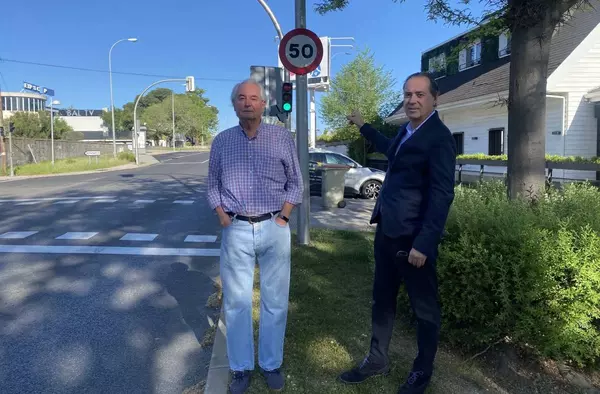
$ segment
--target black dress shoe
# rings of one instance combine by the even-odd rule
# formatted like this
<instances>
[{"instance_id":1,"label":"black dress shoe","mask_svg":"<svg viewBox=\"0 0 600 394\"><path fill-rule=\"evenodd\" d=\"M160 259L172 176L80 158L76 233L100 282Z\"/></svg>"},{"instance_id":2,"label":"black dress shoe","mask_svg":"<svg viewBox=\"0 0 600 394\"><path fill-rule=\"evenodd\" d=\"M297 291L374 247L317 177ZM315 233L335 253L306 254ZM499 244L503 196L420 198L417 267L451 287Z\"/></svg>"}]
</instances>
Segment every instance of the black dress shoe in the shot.
<instances>
[{"instance_id":1,"label":"black dress shoe","mask_svg":"<svg viewBox=\"0 0 600 394\"><path fill-rule=\"evenodd\" d=\"M340 375L340 380L345 383L354 384L361 383L369 378L376 376L382 375L387 376L390 371L389 365L381 365L373 364L367 356L361 364L351 370L345 372Z\"/></svg>"},{"instance_id":2,"label":"black dress shoe","mask_svg":"<svg viewBox=\"0 0 600 394\"><path fill-rule=\"evenodd\" d=\"M428 386L432 375L427 375L422 371L411 371L405 383L399 388L398 394L423 394Z\"/></svg>"}]
</instances>

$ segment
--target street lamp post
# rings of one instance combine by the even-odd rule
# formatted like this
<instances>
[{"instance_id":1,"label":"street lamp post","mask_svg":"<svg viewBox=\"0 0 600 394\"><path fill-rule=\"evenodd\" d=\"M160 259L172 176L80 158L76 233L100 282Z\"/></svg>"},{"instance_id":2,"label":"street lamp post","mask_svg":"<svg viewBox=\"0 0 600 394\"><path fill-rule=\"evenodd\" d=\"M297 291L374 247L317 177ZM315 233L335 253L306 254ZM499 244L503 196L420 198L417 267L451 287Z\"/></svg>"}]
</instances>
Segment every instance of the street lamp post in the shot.
<instances>
[{"instance_id":1,"label":"street lamp post","mask_svg":"<svg viewBox=\"0 0 600 394\"><path fill-rule=\"evenodd\" d=\"M50 103L51 123L51 162L53 166L55 162L54 137L54 105L60 105L60 101L52 99Z\"/></svg>"},{"instance_id":2,"label":"street lamp post","mask_svg":"<svg viewBox=\"0 0 600 394\"><path fill-rule=\"evenodd\" d=\"M119 43L124 41L135 42L137 41L137 38L128 38L119 40L112 45L109 51L109 70L110 88L111 102L112 124L113 148L113 155L116 159L116 140L115 125L114 102L113 96L112 77L112 51L115 46Z\"/></svg>"}]
</instances>

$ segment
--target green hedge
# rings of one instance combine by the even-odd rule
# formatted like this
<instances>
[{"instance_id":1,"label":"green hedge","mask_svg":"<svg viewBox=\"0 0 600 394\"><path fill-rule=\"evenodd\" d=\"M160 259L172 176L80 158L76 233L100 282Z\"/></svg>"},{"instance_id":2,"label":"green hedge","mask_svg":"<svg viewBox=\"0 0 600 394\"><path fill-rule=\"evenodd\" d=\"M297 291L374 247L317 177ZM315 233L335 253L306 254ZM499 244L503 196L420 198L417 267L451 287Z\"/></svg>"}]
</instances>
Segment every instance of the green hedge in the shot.
<instances>
[{"instance_id":1,"label":"green hedge","mask_svg":"<svg viewBox=\"0 0 600 394\"><path fill-rule=\"evenodd\" d=\"M124 152L119 152L118 157L118 159L122 160L126 160L131 162L135 162L135 157L134 153L127 151L122 151Z\"/></svg>"},{"instance_id":2,"label":"green hedge","mask_svg":"<svg viewBox=\"0 0 600 394\"><path fill-rule=\"evenodd\" d=\"M567 184L561 192L552 189L545 198L532 206L523 201L507 201L505 187L501 181L481 182L476 188L457 187L455 200L447 222L447 233L441 245L438 266L440 289L444 317L443 334L450 342L474 351L505 338L520 346L533 349L543 356L572 362L580 366L598 364L600 356L600 193L597 188L586 184Z\"/></svg>"},{"instance_id":3,"label":"green hedge","mask_svg":"<svg viewBox=\"0 0 600 394\"><path fill-rule=\"evenodd\" d=\"M546 155L546 160L552 162L563 163L561 162L583 163L587 163L600 164L600 157L585 158L580 156L566 156L550 155ZM465 154L463 155L458 155L456 159L489 160L499 160L497 161L507 160L507 155L496 155L496 156L481 154ZM371 153L367 155L368 159L379 160L386 160L385 155L380 153Z\"/></svg>"}]
</instances>

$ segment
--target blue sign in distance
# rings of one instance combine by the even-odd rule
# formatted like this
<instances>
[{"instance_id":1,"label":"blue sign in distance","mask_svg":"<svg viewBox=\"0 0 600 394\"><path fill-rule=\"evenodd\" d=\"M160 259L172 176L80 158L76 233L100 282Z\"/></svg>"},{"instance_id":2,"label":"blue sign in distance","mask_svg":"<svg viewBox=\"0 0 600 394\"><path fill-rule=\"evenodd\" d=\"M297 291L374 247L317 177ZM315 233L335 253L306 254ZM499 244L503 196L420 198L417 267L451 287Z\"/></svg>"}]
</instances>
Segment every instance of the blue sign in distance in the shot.
<instances>
[{"instance_id":1,"label":"blue sign in distance","mask_svg":"<svg viewBox=\"0 0 600 394\"><path fill-rule=\"evenodd\" d=\"M54 90L49 88L43 87L26 82L23 83L23 88L26 90L34 91L38 93L54 97Z\"/></svg>"},{"instance_id":2,"label":"blue sign in distance","mask_svg":"<svg viewBox=\"0 0 600 394\"><path fill-rule=\"evenodd\" d=\"M321 73L321 66L319 65L312 73L311 71L311 76L314 77L318 77Z\"/></svg>"}]
</instances>

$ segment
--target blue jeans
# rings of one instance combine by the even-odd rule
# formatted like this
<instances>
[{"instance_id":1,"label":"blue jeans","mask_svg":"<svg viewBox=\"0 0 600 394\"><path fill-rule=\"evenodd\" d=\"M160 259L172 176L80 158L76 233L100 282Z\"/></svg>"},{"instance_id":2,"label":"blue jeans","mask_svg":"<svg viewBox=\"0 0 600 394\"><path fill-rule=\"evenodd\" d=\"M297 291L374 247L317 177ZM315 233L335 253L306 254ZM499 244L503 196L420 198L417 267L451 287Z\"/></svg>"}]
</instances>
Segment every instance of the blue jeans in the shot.
<instances>
[{"instance_id":1,"label":"blue jeans","mask_svg":"<svg viewBox=\"0 0 600 394\"><path fill-rule=\"evenodd\" d=\"M252 310L254 271L257 260L260 271L260 300L259 349L258 361L260 367L265 370L272 370L280 367L282 363L285 332L287 320L290 278L291 236L289 225L282 226L272 219L252 224L245 221L233 219L232 224L223 229L220 254L220 270L223 293L223 306L227 331L227 351L231 371L254 370L254 344Z\"/></svg>"}]
</instances>

